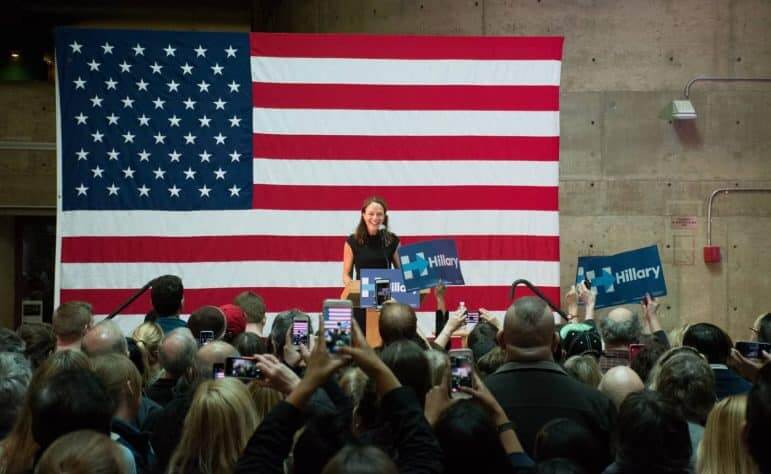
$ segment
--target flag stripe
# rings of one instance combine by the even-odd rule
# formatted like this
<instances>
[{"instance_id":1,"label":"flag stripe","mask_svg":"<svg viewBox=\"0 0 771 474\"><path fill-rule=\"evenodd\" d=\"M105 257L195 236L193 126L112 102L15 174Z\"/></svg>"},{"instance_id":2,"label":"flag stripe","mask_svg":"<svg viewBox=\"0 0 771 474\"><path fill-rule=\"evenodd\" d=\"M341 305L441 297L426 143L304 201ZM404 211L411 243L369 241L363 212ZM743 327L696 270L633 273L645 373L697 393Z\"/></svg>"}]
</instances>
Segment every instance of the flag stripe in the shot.
<instances>
[{"instance_id":1,"label":"flag stripe","mask_svg":"<svg viewBox=\"0 0 771 474\"><path fill-rule=\"evenodd\" d=\"M62 264L62 273L68 283L62 285L67 289L88 289L138 288L159 275L173 274L181 276L186 288L231 287L253 286L268 287L295 285L305 287L328 287L342 284L342 264L338 262L289 262L267 261L243 261L239 262L228 262L178 263L163 262L77 263ZM524 278L536 285L554 286L559 284L559 262L529 261L472 260L462 262L461 266L467 285L501 285L518 278Z\"/></svg>"},{"instance_id":2,"label":"flag stripe","mask_svg":"<svg viewBox=\"0 0 771 474\"><path fill-rule=\"evenodd\" d=\"M340 210L349 209L352 203L360 201L362 196L378 195L384 198L391 208L403 210L468 210L483 209L557 211L559 193L557 187L490 186L301 186L256 184L253 188L253 208L260 209L304 210Z\"/></svg>"},{"instance_id":3,"label":"flag stripe","mask_svg":"<svg viewBox=\"0 0 771 474\"><path fill-rule=\"evenodd\" d=\"M438 161L371 161L349 160L288 160L258 158L254 160L253 183L274 185L371 186L480 186L490 185L523 186L557 186L559 182L559 170L557 162L495 161L458 161L451 163L445 163Z\"/></svg>"},{"instance_id":4,"label":"flag stripe","mask_svg":"<svg viewBox=\"0 0 771 474\"><path fill-rule=\"evenodd\" d=\"M238 236L225 235L209 237L69 237L62 240L62 263L135 262L199 262L268 260L273 261L341 261L344 238L340 236ZM555 237L521 236L470 236L464 235L444 236L399 236L403 245L436 238L449 238L455 241L461 261L478 260L528 260L559 261L559 239Z\"/></svg>"},{"instance_id":5,"label":"flag stripe","mask_svg":"<svg viewBox=\"0 0 771 474\"><path fill-rule=\"evenodd\" d=\"M497 110L520 111L559 111L559 86L419 86L352 84L299 84L253 83L252 90L253 106L264 108L337 109L382 110Z\"/></svg>"},{"instance_id":6,"label":"flag stripe","mask_svg":"<svg viewBox=\"0 0 771 474\"><path fill-rule=\"evenodd\" d=\"M329 298L338 298L343 290L339 287L317 288L260 287L248 286L249 287L185 289L183 312L187 314L199 307L212 304L219 305L232 302L234 297L243 291L254 291L264 298L269 311L279 311L291 308L298 308L308 312L317 313L321 311L323 300ZM462 300L468 308L476 309L480 307L496 311L506 309L509 305L510 285L501 286L468 286L450 287L447 292L446 303L448 308L456 308ZM84 300L91 302L95 314L107 314L114 310L138 290L136 289L102 289L82 290L62 289L61 294L62 301ZM151 307L149 291L123 310L125 314L145 314ZM545 286L540 288L543 293L554 302L558 304L560 294L558 286ZM420 311L434 311L436 307L434 298L428 294L423 300ZM520 286L515 297L528 296L532 292Z\"/></svg>"},{"instance_id":7,"label":"flag stripe","mask_svg":"<svg viewBox=\"0 0 771 474\"><path fill-rule=\"evenodd\" d=\"M563 37L467 37L407 35L401 36L367 35L344 35L251 33L251 56L335 58L433 59L470 59L481 60L546 59L561 60Z\"/></svg>"},{"instance_id":8,"label":"flag stripe","mask_svg":"<svg viewBox=\"0 0 771 474\"><path fill-rule=\"evenodd\" d=\"M299 135L255 134L253 141L254 156L263 158L353 160L421 160L458 161L474 159L503 161L510 160L537 161L557 161L559 156L559 136L538 137L530 136L407 136Z\"/></svg>"},{"instance_id":9,"label":"flag stripe","mask_svg":"<svg viewBox=\"0 0 771 474\"><path fill-rule=\"evenodd\" d=\"M507 61L443 60L443 61L355 59L253 57L251 61L252 81L288 84L355 84L428 86L432 85L517 86L558 86L560 81L560 62L551 60Z\"/></svg>"},{"instance_id":10,"label":"flag stripe","mask_svg":"<svg viewBox=\"0 0 771 474\"><path fill-rule=\"evenodd\" d=\"M233 235L270 235L315 236L346 235L353 231L360 215L358 207L366 196L362 194L348 204L356 208L349 211L291 211L269 210L173 212L141 211L125 211L118 214L108 211L70 211L61 214L62 237L85 236L123 236L150 235L174 237ZM477 210L473 211L389 211L389 225L397 235L436 236L438 228L447 235L514 235L559 236L559 216L557 211L509 211Z\"/></svg>"},{"instance_id":11,"label":"flag stripe","mask_svg":"<svg viewBox=\"0 0 771 474\"><path fill-rule=\"evenodd\" d=\"M424 136L451 135L478 135L545 136L557 136L559 132L559 112L545 111L528 112L514 111L404 111L295 109L253 108L253 132L258 133L329 135L420 135Z\"/></svg>"}]
</instances>

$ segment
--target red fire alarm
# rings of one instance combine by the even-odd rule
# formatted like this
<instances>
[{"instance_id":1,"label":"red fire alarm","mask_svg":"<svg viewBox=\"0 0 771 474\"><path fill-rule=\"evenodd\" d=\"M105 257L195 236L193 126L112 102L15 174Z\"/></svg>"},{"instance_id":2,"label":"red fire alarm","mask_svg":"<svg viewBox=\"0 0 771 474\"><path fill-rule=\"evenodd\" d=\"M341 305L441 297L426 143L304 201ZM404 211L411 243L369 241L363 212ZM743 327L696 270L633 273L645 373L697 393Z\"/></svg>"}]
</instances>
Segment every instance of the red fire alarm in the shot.
<instances>
[{"instance_id":1,"label":"red fire alarm","mask_svg":"<svg viewBox=\"0 0 771 474\"><path fill-rule=\"evenodd\" d=\"M704 258L705 263L719 263L721 260L720 246L705 246L703 250Z\"/></svg>"}]
</instances>

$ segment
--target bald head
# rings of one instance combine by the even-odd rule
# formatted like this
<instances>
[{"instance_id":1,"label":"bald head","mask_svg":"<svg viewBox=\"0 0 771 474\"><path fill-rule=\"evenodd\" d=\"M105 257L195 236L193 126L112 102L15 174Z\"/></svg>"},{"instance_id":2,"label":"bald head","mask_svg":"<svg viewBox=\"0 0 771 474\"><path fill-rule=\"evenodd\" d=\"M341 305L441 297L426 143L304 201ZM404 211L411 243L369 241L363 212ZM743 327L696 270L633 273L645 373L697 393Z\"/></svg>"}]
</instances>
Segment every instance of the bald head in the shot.
<instances>
[{"instance_id":1,"label":"bald head","mask_svg":"<svg viewBox=\"0 0 771 474\"><path fill-rule=\"evenodd\" d=\"M112 354L128 355L129 353L126 339L118 325L114 321L105 319L97 324L87 332L82 341L82 350L90 357L94 357L99 355Z\"/></svg>"},{"instance_id":2,"label":"bald head","mask_svg":"<svg viewBox=\"0 0 771 474\"><path fill-rule=\"evenodd\" d=\"M198 348L197 343L190 330L183 328L178 328L166 335L161 342L159 350L159 361L161 366L169 377L175 379L181 377L189 369L194 366L196 353Z\"/></svg>"},{"instance_id":3,"label":"bald head","mask_svg":"<svg viewBox=\"0 0 771 474\"><path fill-rule=\"evenodd\" d=\"M218 340L202 346L198 351L196 355L196 365L198 369L199 378L202 379L212 378L213 368L215 363L225 363L225 359L229 357L239 357L240 355L237 349L231 345L223 341Z\"/></svg>"},{"instance_id":4,"label":"bald head","mask_svg":"<svg viewBox=\"0 0 771 474\"><path fill-rule=\"evenodd\" d=\"M417 331L417 319L414 309L408 305L394 302L383 305L380 316L379 325L380 334L383 341L383 345L387 345L399 340L412 340L416 337Z\"/></svg>"},{"instance_id":5,"label":"bald head","mask_svg":"<svg viewBox=\"0 0 771 474\"><path fill-rule=\"evenodd\" d=\"M551 311L544 301L535 297L524 297L517 300L513 305L509 307L505 315L503 334L503 341L506 346L508 360L551 360L551 347L554 342L554 319Z\"/></svg>"},{"instance_id":6,"label":"bald head","mask_svg":"<svg viewBox=\"0 0 771 474\"><path fill-rule=\"evenodd\" d=\"M610 369L602 378L598 388L603 393L611 399L618 409L624 400L630 393L638 392L644 390L644 384L638 375L631 368L624 366L617 366Z\"/></svg>"},{"instance_id":7,"label":"bald head","mask_svg":"<svg viewBox=\"0 0 771 474\"><path fill-rule=\"evenodd\" d=\"M600 328L603 339L607 345L614 346L620 346L627 345L638 342L642 330L642 326L638 315L632 311L626 308L621 307L611 310L601 322Z\"/></svg>"}]
</instances>

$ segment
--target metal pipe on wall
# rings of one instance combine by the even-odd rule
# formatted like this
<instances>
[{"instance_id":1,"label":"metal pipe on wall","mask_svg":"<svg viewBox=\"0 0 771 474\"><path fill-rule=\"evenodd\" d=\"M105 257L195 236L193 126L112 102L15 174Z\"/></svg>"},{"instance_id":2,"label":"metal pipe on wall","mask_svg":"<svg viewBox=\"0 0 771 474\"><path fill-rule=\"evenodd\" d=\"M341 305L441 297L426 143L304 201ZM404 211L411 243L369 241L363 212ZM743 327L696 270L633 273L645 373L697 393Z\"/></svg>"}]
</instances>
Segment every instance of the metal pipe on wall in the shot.
<instances>
[{"instance_id":1,"label":"metal pipe on wall","mask_svg":"<svg viewBox=\"0 0 771 474\"><path fill-rule=\"evenodd\" d=\"M711 232L712 208L714 199L720 194L724 194L740 192L771 192L771 188L754 187L756 188L720 188L713 190L708 199L707 220L707 246L711 246Z\"/></svg>"}]
</instances>

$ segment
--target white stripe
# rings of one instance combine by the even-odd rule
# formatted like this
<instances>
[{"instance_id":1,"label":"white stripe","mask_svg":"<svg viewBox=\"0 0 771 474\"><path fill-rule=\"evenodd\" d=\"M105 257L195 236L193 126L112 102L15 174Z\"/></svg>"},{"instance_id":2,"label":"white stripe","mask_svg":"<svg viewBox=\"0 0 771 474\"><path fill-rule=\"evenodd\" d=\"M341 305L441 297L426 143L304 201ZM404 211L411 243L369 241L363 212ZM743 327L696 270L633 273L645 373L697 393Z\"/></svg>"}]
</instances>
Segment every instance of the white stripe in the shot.
<instances>
[{"instance_id":1,"label":"white stripe","mask_svg":"<svg viewBox=\"0 0 771 474\"><path fill-rule=\"evenodd\" d=\"M559 136L559 112L555 111L402 111L358 110L294 109L264 108L253 108L253 129L254 133L315 135L421 136Z\"/></svg>"},{"instance_id":2,"label":"white stripe","mask_svg":"<svg viewBox=\"0 0 771 474\"><path fill-rule=\"evenodd\" d=\"M62 263L62 288L67 290L140 288L147 282L161 274L172 274L180 276L188 289L251 287L329 287L340 286L341 262L294 262L249 261L237 262L171 263L164 262L142 263ZM559 262L527 261L465 261L460 263L466 286L484 286L507 285L516 279L525 278L537 286L559 286Z\"/></svg>"},{"instance_id":3,"label":"white stripe","mask_svg":"<svg viewBox=\"0 0 771 474\"><path fill-rule=\"evenodd\" d=\"M164 236L169 237L237 235L344 236L352 232L359 219L359 210L349 211L294 211L260 210L175 212L155 211L69 211L61 213L59 225L62 229L62 237L91 236ZM389 211L390 229L398 235L420 236L427 235L515 235L559 236L559 213L555 211Z\"/></svg>"},{"instance_id":4,"label":"white stripe","mask_svg":"<svg viewBox=\"0 0 771 474\"><path fill-rule=\"evenodd\" d=\"M557 162L507 161L390 161L316 160L297 160L263 159L254 159L253 176L255 184L286 185L337 185L380 186L451 186L492 185L515 186L559 186L559 170Z\"/></svg>"},{"instance_id":5,"label":"white stripe","mask_svg":"<svg viewBox=\"0 0 771 474\"><path fill-rule=\"evenodd\" d=\"M556 60L419 60L324 58L301 58L251 57L252 82L336 84L409 85L559 85L561 62Z\"/></svg>"}]
</instances>

